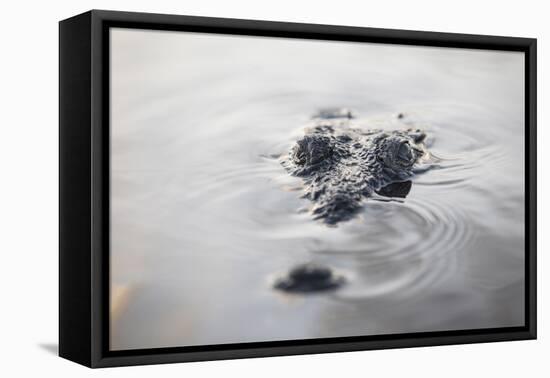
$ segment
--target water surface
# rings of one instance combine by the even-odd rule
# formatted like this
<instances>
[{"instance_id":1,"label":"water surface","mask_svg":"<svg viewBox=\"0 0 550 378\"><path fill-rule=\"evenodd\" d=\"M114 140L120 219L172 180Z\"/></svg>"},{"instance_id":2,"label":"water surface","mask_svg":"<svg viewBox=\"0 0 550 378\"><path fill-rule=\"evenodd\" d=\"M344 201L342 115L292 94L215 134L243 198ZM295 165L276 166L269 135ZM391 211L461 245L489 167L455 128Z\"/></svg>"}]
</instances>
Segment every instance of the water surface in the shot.
<instances>
[{"instance_id":1,"label":"water surface","mask_svg":"<svg viewBox=\"0 0 550 378\"><path fill-rule=\"evenodd\" d=\"M114 350L261 341L516 326L524 324L524 65L522 53L242 37L115 29L111 37L111 346ZM414 177L411 192L404 201L368 201L359 217L332 228L311 219L308 201L300 198L301 179L289 176L276 157L288 151L318 109L336 106L352 108L359 115L355 127L396 129L411 126L424 129L429 135L430 151L441 160L435 168ZM326 265L345 275L349 282L338 290L312 295L290 295L272 289L273 279L305 261Z\"/></svg>"}]
</instances>

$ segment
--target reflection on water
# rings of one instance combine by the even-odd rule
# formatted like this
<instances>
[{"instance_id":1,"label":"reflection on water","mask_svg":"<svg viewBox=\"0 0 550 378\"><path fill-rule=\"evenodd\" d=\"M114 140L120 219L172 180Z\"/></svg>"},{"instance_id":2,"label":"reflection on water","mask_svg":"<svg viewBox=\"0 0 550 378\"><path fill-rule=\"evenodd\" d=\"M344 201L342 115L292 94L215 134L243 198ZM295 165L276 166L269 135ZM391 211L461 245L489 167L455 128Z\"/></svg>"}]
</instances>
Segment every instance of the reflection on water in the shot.
<instances>
[{"instance_id":1,"label":"reflection on water","mask_svg":"<svg viewBox=\"0 0 550 378\"><path fill-rule=\"evenodd\" d=\"M185 33L115 30L112 35L111 194L111 349L124 349L477 328L523 325L524 218L523 55L517 53L203 35ZM359 217L331 228L312 220L306 210L309 202L301 198L301 179L289 176L276 159L297 141L316 109L341 105L357 112L357 127L389 129L420 127L428 133L429 150L438 160L429 171L416 175L405 199L367 201ZM342 288L315 294L289 294L272 289L274 280L304 262L327 266L347 278Z\"/></svg>"}]
</instances>

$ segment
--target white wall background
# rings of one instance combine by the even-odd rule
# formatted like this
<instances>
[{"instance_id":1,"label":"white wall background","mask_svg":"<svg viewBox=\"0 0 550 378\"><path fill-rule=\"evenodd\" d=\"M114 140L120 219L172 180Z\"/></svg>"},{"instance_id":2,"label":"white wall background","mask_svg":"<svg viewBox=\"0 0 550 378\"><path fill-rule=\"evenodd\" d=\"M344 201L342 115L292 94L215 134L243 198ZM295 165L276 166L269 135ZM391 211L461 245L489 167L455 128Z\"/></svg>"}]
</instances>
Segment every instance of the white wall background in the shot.
<instances>
[{"instance_id":1,"label":"white wall background","mask_svg":"<svg viewBox=\"0 0 550 378\"><path fill-rule=\"evenodd\" d=\"M550 329L544 319L549 317L549 301L543 299L549 283L550 266L545 254L549 242L545 235L548 224L549 203L544 195L550 176L545 169L550 153L541 142L549 139L545 111L550 77L546 69L550 47L550 27L544 1L493 1L465 0L450 2L421 0L367 1L312 1L288 0L266 1L240 0L149 0L75 1L61 0L56 2L34 1L4 2L0 25L0 93L2 99L0 145L0 248L3 258L0 268L0 373L3 377L51 376L84 377L90 376L129 377L153 376L180 377L196 376L291 377L299 375L325 377L343 375L374 377L435 377L494 376L498 377L541 376L550 372L547 361L550 344ZM57 101L58 21L93 8L330 24L533 37L538 38L539 170L539 341L530 341L301 356L94 370L89 370L55 356L57 345L58 151Z\"/></svg>"}]
</instances>

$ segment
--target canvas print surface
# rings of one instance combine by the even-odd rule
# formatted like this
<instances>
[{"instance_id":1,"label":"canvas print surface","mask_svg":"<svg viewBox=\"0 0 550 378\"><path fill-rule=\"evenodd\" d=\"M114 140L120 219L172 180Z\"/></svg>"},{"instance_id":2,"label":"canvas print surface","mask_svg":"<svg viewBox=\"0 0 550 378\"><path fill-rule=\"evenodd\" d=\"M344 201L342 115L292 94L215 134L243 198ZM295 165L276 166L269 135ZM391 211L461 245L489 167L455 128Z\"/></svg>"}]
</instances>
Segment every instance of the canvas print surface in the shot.
<instances>
[{"instance_id":1,"label":"canvas print surface","mask_svg":"<svg viewBox=\"0 0 550 378\"><path fill-rule=\"evenodd\" d=\"M523 326L525 322L525 190L524 53L516 52L225 35L112 28L110 32L110 350L117 350L459 330Z\"/></svg>"}]
</instances>

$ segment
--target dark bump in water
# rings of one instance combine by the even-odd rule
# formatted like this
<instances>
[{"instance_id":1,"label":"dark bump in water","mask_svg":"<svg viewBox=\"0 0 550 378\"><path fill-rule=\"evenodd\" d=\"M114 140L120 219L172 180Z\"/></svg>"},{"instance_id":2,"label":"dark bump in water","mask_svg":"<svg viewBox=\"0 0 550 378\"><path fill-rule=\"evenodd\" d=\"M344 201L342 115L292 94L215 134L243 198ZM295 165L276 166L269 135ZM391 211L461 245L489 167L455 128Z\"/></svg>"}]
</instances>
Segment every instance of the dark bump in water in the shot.
<instances>
[{"instance_id":1,"label":"dark bump in water","mask_svg":"<svg viewBox=\"0 0 550 378\"><path fill-rule=\"evenodd\" d=\"M336 276L330 268L321 265L310 263L306 263L298 266L294 268L285 276L277 280L274 285L276 289L288 292L297 293L312 293L322 291L334 290L340 287L345 283L345 279L341 276Z\"/></svg>"},{"instance_id":2,"label":"dark bump in water","mask_svg":"<svg viewBox=\"0 0 550 378\"><path fill-rule=\"evenodd\" d=\"M385 197L398 198L406 198L410 191L412 186L412 182L410 181L399 182L393 183L386 186L375 192L378 194Z\"/></svg>"},{"instance_id":3,"label":"dark bump in water","mask_svg":"<svg viewBox=\"0 0 550 378\"><path fill-rule=\"evenodd\" d=\"M414 175L419 162L426 153L425 139L426 135L421 129L412 129L388 131L350 127L347 121L342 123L341 118L350 119L352 114L348 109L322 110L317 115L317 120L313 127L307 129L305 135L295 143L288 155L282 157L281 163L292 176L302 177L304 184L304 197L313 201L312 214L314 219L319 220L330 226L349 220L356 216L363 207L364 201L375 193L385 197L405 198L410 191L412 184L410 180Z\"/></svg>"},{"instance_id":4,"label":"dark bump in water","mask_svg":"<svg viewBox=\"0 0 550 378\"><path fill-rule=\"evenodd\" d=\"M349 109L345 108L325 108L327 109L322 109L311 118L318 119L328 119L326 120L335 119L351 119L355 118L355 114Z\"/></svg>"}]
</instances>

